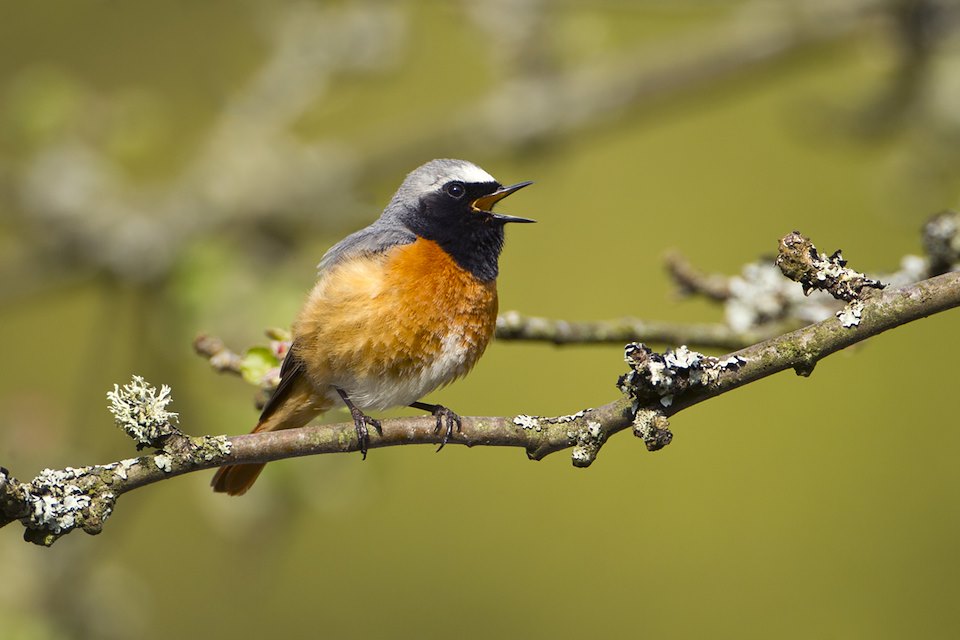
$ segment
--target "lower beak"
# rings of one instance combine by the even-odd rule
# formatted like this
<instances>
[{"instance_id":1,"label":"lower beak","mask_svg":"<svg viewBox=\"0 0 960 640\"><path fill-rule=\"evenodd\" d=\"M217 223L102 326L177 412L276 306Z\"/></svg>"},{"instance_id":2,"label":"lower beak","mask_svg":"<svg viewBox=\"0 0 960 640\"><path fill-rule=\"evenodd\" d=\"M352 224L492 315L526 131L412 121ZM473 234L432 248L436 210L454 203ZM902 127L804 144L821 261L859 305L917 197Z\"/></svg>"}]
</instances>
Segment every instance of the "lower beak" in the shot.
<instances>
[{"instance_id":1,"label":"lower beak","mask_svg":"<svg viewBox=\"0 0 960 640\"><path fill-rule=\"evenodd\" d=\"M475 211L486 213L494 219L504 222L532 223L537 221L531 219L503 214L493 213L492 208L496 203L513 193L533 183L531 181L527 181L505 187L503 187L492 193L478 198L472 202L472 206Z\"/></svg>"}]
</instances>

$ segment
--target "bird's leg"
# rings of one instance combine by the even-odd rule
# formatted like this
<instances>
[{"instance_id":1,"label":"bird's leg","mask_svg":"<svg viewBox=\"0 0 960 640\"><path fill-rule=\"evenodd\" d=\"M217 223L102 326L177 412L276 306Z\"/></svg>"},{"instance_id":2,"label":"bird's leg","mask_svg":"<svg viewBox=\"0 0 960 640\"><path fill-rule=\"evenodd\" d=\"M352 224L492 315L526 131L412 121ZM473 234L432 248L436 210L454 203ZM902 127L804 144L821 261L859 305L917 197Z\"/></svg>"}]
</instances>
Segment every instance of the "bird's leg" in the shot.
<instances>
[{"instance_id":1,"label":"bird's leg","mask_svg":"<svg viewBox=\"0 0 960 640\"><path fill-rule=\"evenodd\" d=\"M337 391L350 411L351 415L353 419L361 453L365 461L367 453L367 449L369 442L369 435L367 425L374 427L378 434L382 436L381 422L365 414L353 404L344 390L336 388Z\"/></svg>"},{"instance_id":2,"label":"bird's leg","mask_svg":"<svg viewBox=\"0 0 960 640\"><path fill-rule=\"evenodd\" d=\"M436 419L436 424L435 433L439 433L443 427L444 418L446 421L446 429L440 445L437 450L439 452L444 446L453 434L454 425L458 433L461 432L461 420L460 416L451 410L441 405L436 405L417 401L410 404L410 407L427 411L431 413Z\"/></svg>"}]
</instances>

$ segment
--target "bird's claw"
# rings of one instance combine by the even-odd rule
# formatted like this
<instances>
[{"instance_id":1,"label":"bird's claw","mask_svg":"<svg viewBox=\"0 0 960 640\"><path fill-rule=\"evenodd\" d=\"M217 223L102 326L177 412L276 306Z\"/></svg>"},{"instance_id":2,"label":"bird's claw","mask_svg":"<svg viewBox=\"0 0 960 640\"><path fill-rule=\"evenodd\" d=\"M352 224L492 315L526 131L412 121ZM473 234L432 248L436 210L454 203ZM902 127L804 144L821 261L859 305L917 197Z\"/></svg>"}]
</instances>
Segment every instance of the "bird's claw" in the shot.
<instances>
[{"instance_id":1,"label":"bird's claw","mask_svg":"<svg viewBox=\"0 0 960 640\"><path fill-rule=\"evenodd\" d=\"M381 422L365 414L360 410L355 407L351 407L350 410L354 423L359 445L363 460L366 459L369 442L369 432L367 428L368 425L372 426L378 434L382 436Z\"/></svg>"},{"instance_id":2,"label":"bird's claw","mask_svg":"<svg viewBox=\"0 0 960 640\"><path fill-rule=\"evenodd\" d=\"M436 419L435 433L440 433L444 426L444 420L446 420L446 430L437 451L438 452L442 449L452 436L455 425L457 433L461 432L462 422L460 416L451 410L441 405L437 405L432 412Z\"/></svg>"}]
</instances>

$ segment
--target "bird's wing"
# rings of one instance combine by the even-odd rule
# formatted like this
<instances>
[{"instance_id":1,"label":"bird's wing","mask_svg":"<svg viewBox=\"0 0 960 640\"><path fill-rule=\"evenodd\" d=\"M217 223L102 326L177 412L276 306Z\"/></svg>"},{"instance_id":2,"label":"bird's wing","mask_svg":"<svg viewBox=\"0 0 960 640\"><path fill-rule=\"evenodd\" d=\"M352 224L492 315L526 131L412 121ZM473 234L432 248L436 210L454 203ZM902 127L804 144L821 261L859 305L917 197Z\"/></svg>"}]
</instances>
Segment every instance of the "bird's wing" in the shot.
<instances>
[{"instance_id":1,"label":"bird's wing","mask_svg":"<svg viewBox=\"0 0 960 640\"><path fill-rule=\"evenodd\" d=\"M347 259L364 255L376 254L395 246L413 243L417 237L412 231L398 224L388 223L381 219L369 226L352 234L332 247L323 257L318 265L318 275Z\"/></svg>"},{"instance_id":2,"label":"bird's wing","mask_svg":"<svg viewBox=\"0 0 960 640\"><path fill-rule=\"evenodd\" d=\"M277 387L272 393L264 406L259 419L259 423L263 423L282 403L294 385L295 381L303 375L304 369L304 363L295 353L291 345L282 363L280 373L280 381Z\"/></svg>"}]
</instances>

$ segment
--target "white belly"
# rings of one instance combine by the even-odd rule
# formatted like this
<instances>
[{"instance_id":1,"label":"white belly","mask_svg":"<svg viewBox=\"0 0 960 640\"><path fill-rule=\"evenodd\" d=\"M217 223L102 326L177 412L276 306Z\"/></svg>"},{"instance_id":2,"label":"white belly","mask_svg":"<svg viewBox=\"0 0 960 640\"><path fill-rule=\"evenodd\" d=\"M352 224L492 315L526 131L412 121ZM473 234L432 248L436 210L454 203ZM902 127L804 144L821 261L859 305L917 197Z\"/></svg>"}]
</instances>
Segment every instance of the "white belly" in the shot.
<instances>
[{"instance_id":1,"label":"white belly","mask_svg":"<svg viewBox=\"0 0 960 640\"><path fill-rule=\"evenodd\" d=\"M471 363L470 352L476 348L465 343L462 336L452 334L443 339L440 352L434 360L420 369L419 373L406 375L397 379L392 379L387 376L379 377L345 377L334 381L334 386L343 389L354 404L361 409L381 410L408 405L465 374L468 370ZM329 399L341 402L335 388L328 395Z\"/></svg>"}]
</instances>

